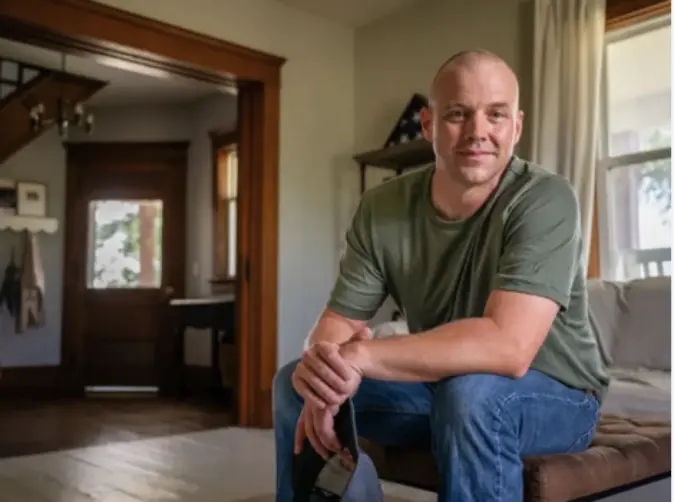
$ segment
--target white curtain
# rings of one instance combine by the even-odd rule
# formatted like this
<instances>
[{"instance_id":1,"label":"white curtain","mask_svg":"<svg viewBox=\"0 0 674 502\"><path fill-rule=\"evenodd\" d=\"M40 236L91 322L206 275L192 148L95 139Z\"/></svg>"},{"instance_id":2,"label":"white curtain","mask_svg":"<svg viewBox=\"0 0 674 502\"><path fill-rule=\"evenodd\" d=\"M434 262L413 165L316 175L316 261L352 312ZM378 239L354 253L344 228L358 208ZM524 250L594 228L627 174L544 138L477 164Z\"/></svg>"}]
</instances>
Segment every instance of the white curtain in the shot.
<instances>
[{"instance_id":1,"label":"white curtain","mask_svg":"<svg viewBox=\"0 0 674 502\"><path fill-rule=\"evenodd\" d=\"M534 0L534 26L533 105L531 122L532 134L532 161L557 172L570 180L577 192L580 203L585 251L584 256L586 265L590 246L595 177L600 129L600 110L605 24L605 0Z\"/></svg>"}]
</instances>

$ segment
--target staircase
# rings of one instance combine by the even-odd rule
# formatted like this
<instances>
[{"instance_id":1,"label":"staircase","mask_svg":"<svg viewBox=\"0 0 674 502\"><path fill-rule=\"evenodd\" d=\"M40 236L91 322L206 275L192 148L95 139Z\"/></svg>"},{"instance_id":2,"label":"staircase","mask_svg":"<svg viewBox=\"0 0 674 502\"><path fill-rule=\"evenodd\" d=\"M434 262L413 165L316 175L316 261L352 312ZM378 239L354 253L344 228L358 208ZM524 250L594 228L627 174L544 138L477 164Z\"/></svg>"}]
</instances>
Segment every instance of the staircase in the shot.
<instances>
[{"instance_id":1,"label":"staircase","mask_svg":"<svg viewBox=\"0 0 674 502\"><path fill-rule=\"evenodd\" d=\"M85 102L107 84L105 82L85 77L42 68L0 56L0 164L54 125L53 121L49 127L36 130L31 126L30 109L40 103L44 104L46 117L54 117L57 113L57 105L59 98L64 99L71 103Z\"/></svg>"}]
</instances>

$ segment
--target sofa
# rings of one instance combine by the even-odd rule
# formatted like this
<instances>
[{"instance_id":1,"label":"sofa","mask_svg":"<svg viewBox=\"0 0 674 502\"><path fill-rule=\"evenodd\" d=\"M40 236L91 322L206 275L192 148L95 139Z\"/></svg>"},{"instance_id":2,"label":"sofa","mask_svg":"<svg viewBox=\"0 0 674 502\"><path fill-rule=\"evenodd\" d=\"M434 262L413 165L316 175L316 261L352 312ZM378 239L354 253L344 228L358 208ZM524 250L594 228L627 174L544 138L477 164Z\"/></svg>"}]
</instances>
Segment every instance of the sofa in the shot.
<instances>
[{"instance_id":1,"label":"sofa","mask_svg":"<svg viewBox=\"0 0 674 502\"><path fill-rule=\"evenodd\" d=\"M612 378L607 395L602 404L600 423L589 449L581 453L524 458L525 500L541 502L583 501L596 500L617 502L639 498L645 500L670 500L671 450L670 415L671 361L671 282L669 276L620 282L595 279L588 282L588 312L601 352ZM401 448L384 447L361 438L361 447L372 457L381 479L433 491L437 488L435 463L428 446ZM404 320L378 324L373 330L374 337L396 336L407 332Z\"/></svg>"}]
</instances>

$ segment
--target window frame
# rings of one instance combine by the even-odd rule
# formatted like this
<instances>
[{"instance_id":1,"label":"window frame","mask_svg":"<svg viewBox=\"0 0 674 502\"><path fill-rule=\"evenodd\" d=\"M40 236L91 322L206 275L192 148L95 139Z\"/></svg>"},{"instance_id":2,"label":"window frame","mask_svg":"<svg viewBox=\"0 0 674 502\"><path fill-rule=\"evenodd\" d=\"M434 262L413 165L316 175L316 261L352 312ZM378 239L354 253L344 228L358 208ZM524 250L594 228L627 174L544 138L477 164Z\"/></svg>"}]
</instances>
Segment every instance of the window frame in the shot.
<instances>
[{"instance_id":1,"label":"window frame","mask_svg":"<svg viewBox=\"0 0 674 502\"><path fill-rule=\"evenodd\" d=\"M600 138L596 176L596 183L599 267L600 277L611 279L616 268L615 255L612 251L612 240L611 229L613 224L609 210L608 177L611 170L616 168L658 160L671 158L671 147L663 148L632 153L611 157L609 145L609 134L610 128L608 94L608 45L666 26L671 26L671 14L668 13L644 20L639 20L633 24L617 28L606 32L604 44L600 105Z\"/></svg>"},{"instance_id":2,"label":"window frame","mask_svg":"<svg viewBox=\"0 0 674 502\"><path fill-rule=\"evenodd\" d=\"M238 279L236 273L239 259L236 244L234 249L230 248L231 243L227 241L224 260L224 269L221 274L218 265L218 244L219 202L219 186L220 182L219 173L219 152L227 149L229 156L234 150L238 158L238 130L216 130L209 133L211 140L212 172L212 216L213 220L212 233L212 276L209 282L214 286L232 284ZM233 200L237 207L237 219L238 217L238 194L239 190L238 183L239 177L237 171L237 187L235 197L227 198L226 206ZM230 275L230 265L233 259L234 263L235 273ZM227 228L227 233L239 231ZM229 216L226 216L226 224L229 225Z\"/></svg>"}]
</instances>

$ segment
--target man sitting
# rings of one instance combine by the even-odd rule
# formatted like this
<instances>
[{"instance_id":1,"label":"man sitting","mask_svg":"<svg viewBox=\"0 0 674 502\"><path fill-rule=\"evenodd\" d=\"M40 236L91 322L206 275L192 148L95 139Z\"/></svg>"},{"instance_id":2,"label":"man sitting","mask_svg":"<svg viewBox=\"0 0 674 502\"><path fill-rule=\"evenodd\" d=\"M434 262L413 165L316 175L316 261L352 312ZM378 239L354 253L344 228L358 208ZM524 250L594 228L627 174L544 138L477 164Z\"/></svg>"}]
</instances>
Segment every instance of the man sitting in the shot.
<instances>
[{"instance_id":1,"label":"man sitting","mask_svg":"<svg viewBox=\"0 0 674 502\"><path fill-rule=\"evenodd\" d=\"M453 56L439 69L431 85L429 107L421 115L424 136L434 145L435 163L396 178L364 193L347 234L347 246L329 302L313 329L301 359L280 369L274 380L273 403L277 458L277 502L292 501L292 458L306 437L325 458L339 449L333 427L333 413L352 395L359 434L382 445L430 444L434 453L440 477L438 500L456 502L521 501L523 497L522 456L584 451L592 438L609 380L588 321L579 209L575 192L566 179L513 155L522 130L518 80L512 71L498 56L482 51L466 51ZM402 311L412 334L371 340L366 324L390 294Z\"/></svg>"}]
</instances>

